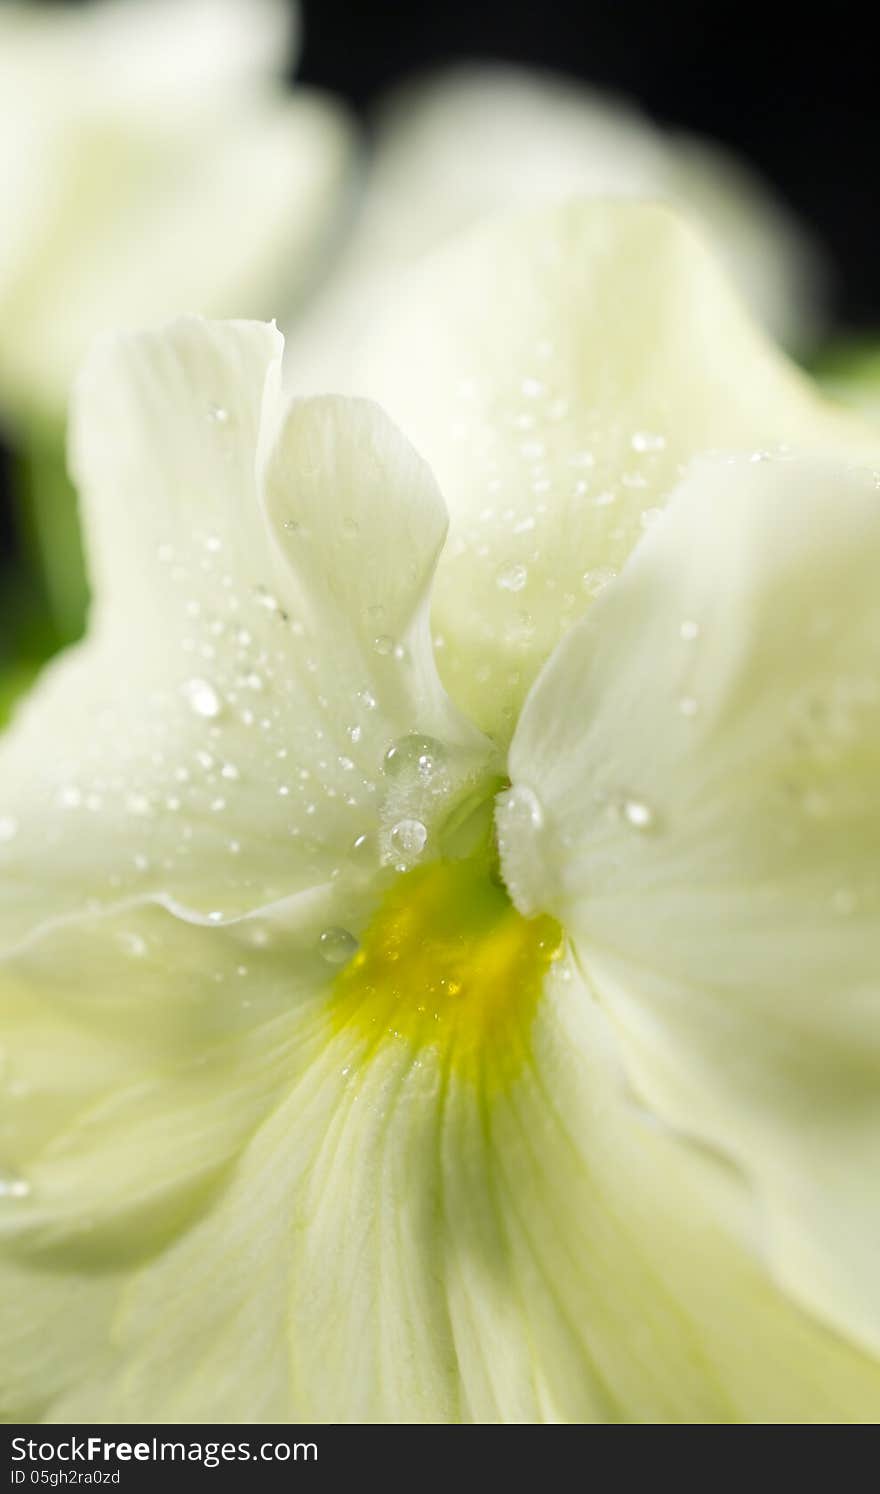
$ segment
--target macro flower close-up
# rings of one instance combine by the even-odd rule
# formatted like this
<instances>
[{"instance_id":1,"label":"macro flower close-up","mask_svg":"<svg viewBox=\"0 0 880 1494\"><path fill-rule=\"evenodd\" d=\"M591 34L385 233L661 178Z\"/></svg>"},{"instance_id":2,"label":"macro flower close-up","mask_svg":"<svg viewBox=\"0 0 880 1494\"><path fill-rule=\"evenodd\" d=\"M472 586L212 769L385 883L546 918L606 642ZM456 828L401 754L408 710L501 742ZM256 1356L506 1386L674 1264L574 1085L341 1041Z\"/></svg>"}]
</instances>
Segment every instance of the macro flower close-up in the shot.
<instances>
[{"instance_id":1,"label":"macro flower close-up","mask_svg":"<svg viewBox=\"0 0 880 1494\"><path fill-rule=\"evenodd\" d=\"M18 1425L227 1428L353 1424L874 1424L880 1421L880 793L880 455L874 342L845 335L813 348L827 316L808 236L717 160L542 80L480 68L403 91L366 155L359 198L320 279L297 303L260 281L277 320L210 319L194 291L157 274L134 325L98 292L76 333L78 372L58 372L90 599L85 637L58 652L24 691L16 674L0 739L0 1420ZM209 110L245 148L228 103L265 65L263 26L284 7L186 1L179 13L239 28L217 62ZM73 351L36 261L10 302L36 369ZM178 264L222 231L184 189L175 230L155 221L163 256ZM122 45L114 106L155 105L156 59ZM91 26L120 25L120 4L69 9L63 43L98 55ZM46 85L40 6L0 13ZM71 274L104 273L70 201ZM303 207L291 261L329 239L314 204ZM166 25L173 7L134 1L125 20ZM7 603L47 586L22 564ZM191 94L190 64L207 46L181 52L175 85ZM252 221L253 242L277 250L275 229Z\"/></svg>"}]
</instances>

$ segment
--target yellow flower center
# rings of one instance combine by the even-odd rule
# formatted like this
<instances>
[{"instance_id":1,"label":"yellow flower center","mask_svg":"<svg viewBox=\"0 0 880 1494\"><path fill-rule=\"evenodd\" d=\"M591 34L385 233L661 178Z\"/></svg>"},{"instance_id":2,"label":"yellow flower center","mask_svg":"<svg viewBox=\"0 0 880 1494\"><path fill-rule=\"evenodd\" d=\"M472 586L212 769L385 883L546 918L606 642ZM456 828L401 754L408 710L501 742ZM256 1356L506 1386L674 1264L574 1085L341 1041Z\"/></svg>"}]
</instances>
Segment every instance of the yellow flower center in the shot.
<instances>
[{"instance_id":1,"label":"yellow flower center","mask_svg":"<svg viewBox=\"0 0 880 1494\"><path fill-rule=\"evenodd\" d=\"M374 1047L387 1040L406 1041L415 1048L431 1047L440 1051L441 1060L485 1081L505 1082L516 1073L527 1051L530 1026L549 965L563 953L563 934L558 924L548 915L526 920L518 913L482 858L477 861L440 861L412 870L396 880L363 936L359 951L336 980L334 1014L338 1026L358 1025Z\"/></svg>"}]
</instances>

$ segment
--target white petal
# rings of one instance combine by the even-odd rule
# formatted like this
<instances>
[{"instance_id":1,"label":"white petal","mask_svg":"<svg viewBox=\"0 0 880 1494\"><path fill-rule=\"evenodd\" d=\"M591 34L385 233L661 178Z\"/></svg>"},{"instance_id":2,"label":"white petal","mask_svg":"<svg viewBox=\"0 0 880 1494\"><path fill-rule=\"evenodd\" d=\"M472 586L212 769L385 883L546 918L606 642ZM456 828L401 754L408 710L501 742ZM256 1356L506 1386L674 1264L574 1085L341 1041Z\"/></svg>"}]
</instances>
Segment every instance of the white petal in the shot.
<instances>
[{"instance_id":1,"label":"white petal","mask_svg":"<svg viewBox=\"0 0 880 1494\"><path fill-rule=\"evenodd\" d=\"M633 1083L646 1105L671 1127L728 1157L747 1179L767 1217L767 1251L774 1271L790 1292L852 1339L876 1349L880 1336L876 1259L880 1221L874 1162L880 1138L878 1079L880 1056L880 800L875 789L880 762L880 616L876 578L880 557L880 495L877 474L803 458L754 464L742 459L698 466L600 604L557 650L527 701L510 753L512 788L499 815L504 873L521 908L551 911L569 929L590 982L615 1022Z\"/></svg>"},{"instance_id":2,"label":"white petal","mask_svg":"<svg viewBox=\"0 0 880 1494\"><path fill-rule=\"evenodd\" d=\"M85 1375L52 1409L58 1420L176 1422L222 1421L413 1422L872 1422L880 1404L880 1375L875 1364L829 1335L785 1299L756 1261L748 1232L749 1208L735 1177L646 1123L616 1073L613 1040L572 963L555 965L531 1038L533 1060L508 1089L492 1085L498 1055L488 1051L475 1080L428 1046L421 1051L392 1036L318 1026L302 1041L307 1067L242 1158L226 1194L176 1246L145 1265L130 1285L102 1373Z\"/></svg>"},{"instance_id":3,"label":"white petal","mask_svg":"<svg viewBox=\"0 0 880 1494\"><path fill-rule=\"evenodd\" d=\"M856 453L879 445L830 405L752 328L701 242L662 206L603 202L577 204L482 228L426 263L371 335L357 380L387 407L431 463L451 512L450 543L441 563L434 603L434 627L445 643L441 664L447 685L468 714L490 732L507 739L530 683L554 646L623 562L696 453L717 448L776 448L791 443Z\"/></svg>"},{"instance_id":4,"label":"white petal","mask_svg":"<svg viewBox=\"0 0 880 1494\"><path fill-rule=\"evenodd\" d=\"M5 1418L31 1420L47 1415L56 1396L81 1383L93 1384L107 1361L127 1282L210 1209L243 1148L290 1084L334 971L323 957L319 935L322 924L340 919L332 903L288 909L284 922L253 919L230 930L192 927L155 908L134 910L58 930L0 965L0 1012L5 1039L0 1089L0 1331L9 1350L0 1379L0 1407Z\"/></svg>"},{"instance_id":5,"label":"white petal","mask_svg":"<svg viewBox=\"0 0 880 1494\"><path fill-rule=\"evenodd\" d=\"M436 678L427 626L427 597L446 522L442 501L428 470L378 408L344 401L312 401L283 413L276 399L281 337L267 326L189 321L159 333L108 342L97 350L80 384L74 423L74 464L83 490L97 596L92 641L52 669L3 741L0 801L0 927L3 942L20 940L49 920L134 900L157 898L191 916L218 922L333 881L348 869L356 842L362 874L391 859L395 825L417 819L432 855L434 833L487 770L492 749L450 707ZM436 739L419 773L383 773L385 753L423 738ZM299 512L307 520L299 534L284 528Z\"/></svg>"}]
</instances>

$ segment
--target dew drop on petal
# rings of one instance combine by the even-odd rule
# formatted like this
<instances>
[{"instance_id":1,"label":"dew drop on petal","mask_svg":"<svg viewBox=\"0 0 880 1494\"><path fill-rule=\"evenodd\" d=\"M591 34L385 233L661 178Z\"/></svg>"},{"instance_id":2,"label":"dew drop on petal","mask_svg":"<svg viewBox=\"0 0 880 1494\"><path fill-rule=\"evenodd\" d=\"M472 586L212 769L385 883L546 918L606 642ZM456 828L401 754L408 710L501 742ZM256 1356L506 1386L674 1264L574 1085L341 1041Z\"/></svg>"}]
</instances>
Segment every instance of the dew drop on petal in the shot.
<instances>
[{"instance_id":1,"label":"dew drop on petal","mask_svg":"<svg viewBox=\"0 0 880 1494\"><path fill-rule=\"evenodd\" d=\"M151 803L147 795L137 791L133 791L126 796L125 803L126 810L131 814L143 816L150 814L151 810Z\"/></svg>"},{"instance_id":2,"label":"dew drop on petal","mask_svg":"<svg viewBox=\"0 0 880 1494\"><path fill-rule=\"evenodd\" d=\"M646 832L656 827L656 816L654 810L644 801L630 798L625 800L622 805L622 811L625 821L634 829L640 832Z\"/></svg>"},{"instance_id":3,"label":"dew drop on petal","mask_svg":"<svg viewBox=\"0 0 880 1494\"><path fill-rule=\"evenodd\" d=\"M322 931L318 939L319 950L322 957L328 964L337 966L347 963L358 950L358 940L350 931L342 927L334 926Z\"/></svg>"},{"instance_id":4,"label":"dew drop on petal","mask_svg":"<svg viewBox=\"0 0 880 1494\"><path fill-rule=\"evenodd\" d=\"M383 771L392 776L415 775L424 780L428 780L442 767L445 757L445 750L442 743L430 737L417 734L410 734L396 740L388 749L383 760Z\"/></svg>"},{"instance_id":5,"label":"dew drop on petal","mask_svg":"<svg viewBox=\"0 0 880 1494\"><path fill-rule=\"evenodd\" d=\"M30 1184L18 1173L10 1170L0 1169L0 1202L7 1200L22 1199L28 1196L31 1190Z\"/></svg>"},{"instance_id":6,"label":"dew drop on petal","mask_svg":"<svg viewBox=\"0 0 880 1494\"><path fill-rule=\"evenodd\" d=\"M661 451L666 447L666 441L663 435L646 431L636 431L631 438L631 445L633 450L638 453L645 453Z\"/></svg>"},{"instance_id":7,"label":"dew drop on petal","mask_svg":"<svg viewBox=\"0 0 880 1494\"><path fill-rule=\"evenodd\" d=\"M219 694L209 681L199 678L195 678L188 681L184 688L187 699L191 709L199 716L208 719L216 718L221 712L221 702Z\"/></svg>"},{"instance_id":8,"label":"dew drop on petal","mask_svg":"<svg viewBox=\"0 0 880 1494\"><path fill-rule=\"evenodd\" d=\"M700 627L699 623L691 619L686 619L681 622L680 629L680 637L685 641L694 641L700 636Z\"/></svg>"},{"instance_id":9,"label":"dew drop on petal","mask_svg":"<svg viewBox=\"0 0 880 1494\"><path fill-rule=\"evenodd\" d=\"M496 574L496 584L500 589L516 593L524 588L528 579L527 567L522 562L501 568Z\"/></svg>"},{"instance_id":10,"label":"dew drop on petal","mask_svg":"<svg viewBox=\"0 0 880 1494\"><path fill-rule=\"evenodd\" d=\"M428 835L427 829L422 821L412 818L403 818L392 827L390 835L391 841L396 851L406 858L416 857L420 855L427 843Z\"/></svg>"},{"instance_id":11,"label":"dew drop on petal","mask_svg":"<svg viewBox=\"0 0 880 1494\"><path fill-rule=\"evenodd\" d=\"M11 815L4 814L0 816L0 843L7 843L12 841L16 835L18 830L18 821Z\"/></svg>"},{"instance_id":12,"label":"dew drop on petal","mask_svg":"<svg viewBox=\"0 0 880 1494\"><path fill-rule=\"evenodd\" d=\"M544 813L537 795L526 785L516 785L509 790L503 800L503 810L504 820L507 827L519 826L531 830L540 830L544 823Z\"/></svg>"},{"instance_id":13,"label":"dew drop on petal","mask_svg":"<svg viewBox=\"0 0 880 1494\"><path fill-rule=\"evenodd\" d=\"M591 596L596 596L608 586L612 581L616 579L617 573L612 567L598 567L584 572L582 580L584 590Z\"/></svg>"}]
</instances>

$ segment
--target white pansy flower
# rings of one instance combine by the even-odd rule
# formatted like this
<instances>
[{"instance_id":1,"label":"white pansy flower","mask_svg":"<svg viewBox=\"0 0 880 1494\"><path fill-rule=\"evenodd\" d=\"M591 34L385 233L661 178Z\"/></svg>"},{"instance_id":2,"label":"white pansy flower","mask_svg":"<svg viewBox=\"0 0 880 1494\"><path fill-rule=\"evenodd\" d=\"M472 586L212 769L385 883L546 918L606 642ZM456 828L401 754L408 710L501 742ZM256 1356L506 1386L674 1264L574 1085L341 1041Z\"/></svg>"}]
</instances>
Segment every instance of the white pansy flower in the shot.
<instances>
[{"instance_id":1,"label":"white pansy flower","mask_svg":"<svg viewBox=\"0 0 880 1494\"><path fill-rule=\"evenodd\" d=\"M185 309L228 315L241 308L269 316L304 290L337 219L351 151L350 128L337 105L306 89L287 94L280 77L290 58L296 11L282 0L96 0L77 9L7 3L0 10L0 193L6 208L0 234L0 407L7 419L61 418L73 372L91 338L103 328L153 323Z\"/></svg>"},{"instance_id":2,"label":"white pansy flower","mask_svg":"<svg viewBox=\"0 0 880 1494\"><path fill-rule=\"evenodd\" d=\"M753 173L717 144L658 129L632 105L555 77L506 66L471 65L454 68L420 84L409 84L388 102L380 118L359 212L329 279L291 330L294 342L288 375L304 388L317 371L332 386L353 330L375 319L377 299L392 302L400 273L463 229L496 213L583 196L649 197L671 201L704 227L757 316L786 344L800 347L812 341L821 311L822 276L817 257L804 232Z\"/></svg>"},{"instance_id":3,"label":"white pansy flower","mask_svg":"<svg viewBox=\"0 0 880 1494\"><path fill-rule=\"evenodd\" d=\"M339 396L286 402L280 394L280 337L266 325L191 321L99 346L79 383L71 430L97 597L90 640L51 669L0 748L0 1003L4 1048L0 1134L0 1403L6 1418L80 1421L875 1422L880 1414L875 1174L880 691L877 684L880 442L826 404L748 325L699 243L661 208L584 204L482 232L434 264L368 364L398 408L406 404L441 482L377 404Z\"/></svg>"}]
</instances>

